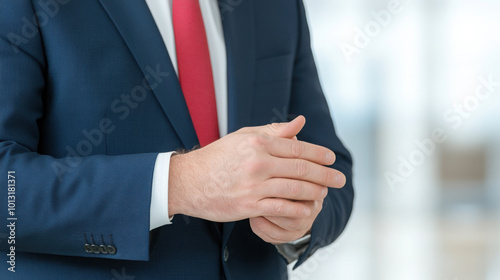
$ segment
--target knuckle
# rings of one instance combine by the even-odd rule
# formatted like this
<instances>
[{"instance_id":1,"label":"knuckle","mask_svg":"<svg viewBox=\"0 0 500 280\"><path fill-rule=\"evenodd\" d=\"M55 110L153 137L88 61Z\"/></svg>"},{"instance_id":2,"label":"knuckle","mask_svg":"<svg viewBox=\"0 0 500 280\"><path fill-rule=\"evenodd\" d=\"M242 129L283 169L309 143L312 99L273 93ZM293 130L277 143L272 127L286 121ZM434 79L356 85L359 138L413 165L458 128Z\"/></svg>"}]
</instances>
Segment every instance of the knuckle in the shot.
<instances>
[{"instance_id":1,"label":"knuckle","mask_svg":"<svg viewBox=\"0 0 500 280\"><path fill-rule=\"evenodd\" d=\"M266 145L270 142L271 138L271 136L265 133L259 132L261 133L254 134L250 136L249 137L249 141L251 146L258 148L260 148Z\"/></svg>"},{"instance_id":2,"label":"knuckle","mask_svg":"<svg viewBox=\"0 0 500 280\"><path fill-rule=\"evenodd\" d=\"M278 123L269 123L271 124L267 124L266 126L269 130L274 131L278 130L279 129L281 125Z\"/></svg>"},{"instance_id":3,"label":"knuckle","mask_svg":"<svg viewBox=\"0 0 500 280\"><path fill-rule=\"evenodd\" d=\"M281 215L285 213L286 207L285 203L283 201L279 201L275 203L272 212L273 210L273 214L277 215Z\"/></svg>"},{"instance_id":4,"label":"knuckle","mask_svg":"<svg viewBox=\"0 0 500 280\"><path fill-rule=\"evenodd\" d=\"M307 162L303 160L297 160L296 163L296 172L298 177L301 178L305 177L308 174L309 170L309 166Z\"/></svg>"},{"instance_id":5,"label":"knuckle","mask_svg":"<svg viewBox=\"0 0 500 280\"><path fill-rule=\"evenodd\" d=\"M257 173L264 168L265 164L265 162L256 158L249 158L247 161L245 169L251 174L253 174Z\"/></svg>"},{"instance_id":6,"label":"knuckle","mask_svg":"<svg viewBox=\"0 0 500 280\"><path fill-rule=\"evenodd\" d=\"M297 197L299 196L301 191L301 187L299 182L294 180L288 180L286 184L288 185L286 187L288 192L292 197Z\"/></svg>"},{"instance_id":7,"label":"knuckle","mask_svg":"<svg viewBox=\"0 0 500 280\"><path fill-rule=\"evenodd\" d=\"M253 147L257 147L261 145L262 137L260 135L262 134L251 134L253 135L249 135L247 138L248 143Z\"/></svg>"},{"instance_id":8,"label":"knuckle","mask_svg":"<svg viewBox=\"0 0 500 280\"><path fill-rule=\"evenodd\" d=\"M296 158L300 158L301 157L303 153L303 149L304 149L300 142L296 141L292 141L290 148L291 149L291 153L292 157Z\"/></svg>"}]
</instances>

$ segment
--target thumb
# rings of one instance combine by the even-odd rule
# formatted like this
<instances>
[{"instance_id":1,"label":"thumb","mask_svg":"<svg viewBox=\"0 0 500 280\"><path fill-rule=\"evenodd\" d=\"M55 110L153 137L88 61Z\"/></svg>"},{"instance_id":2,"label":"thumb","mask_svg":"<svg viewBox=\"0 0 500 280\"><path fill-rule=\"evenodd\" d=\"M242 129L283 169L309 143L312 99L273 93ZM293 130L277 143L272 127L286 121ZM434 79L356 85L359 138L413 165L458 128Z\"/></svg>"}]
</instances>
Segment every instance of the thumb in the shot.
<instances>
[{"instance_id":1,"label":"thumb","mask_svg":"<svg viewBox=\"0 0 500 280\"><path fill-rule=\"evenodd\" d=\"M305 124L305 117L301 115L297 117L293 120L289 122L283 123L274 123L267 126L267 127L270 131L270 134L274 136L284 138L291 139L293 138L301 131Z\"/></svg>"}]
</instances>

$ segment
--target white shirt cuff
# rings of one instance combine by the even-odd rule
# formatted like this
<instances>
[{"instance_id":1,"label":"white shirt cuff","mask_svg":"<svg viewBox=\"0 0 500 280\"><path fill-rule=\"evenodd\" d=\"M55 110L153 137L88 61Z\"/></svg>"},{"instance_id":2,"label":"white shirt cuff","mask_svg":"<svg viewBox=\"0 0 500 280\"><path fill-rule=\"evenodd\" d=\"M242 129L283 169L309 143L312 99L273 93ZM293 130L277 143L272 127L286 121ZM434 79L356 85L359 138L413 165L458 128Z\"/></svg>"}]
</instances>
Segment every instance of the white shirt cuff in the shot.
<instances>
[{"instance_id":1,"label":"white shirt cuff","mask_svg":"<svg viewBox=\"0 0 500 280\"><path fill-rule=\"evenodd\" d=\"M301 254L305 252L310 243L311 236L312 235L308 234L307 235L296 240L287 243L275 245L279 253L286 259L289 264L295 261L299 258Z\"/></svg>"},{"instance_id":2,"label":"white shirt cuff","mask_svg":"<svg viewBox=\"0 0 500 280\"><path fill-rule=\"evenodd\" d=\"M162 153L158 154L155 164L153 176L150 211L150 230L152 230L162 226L171 224L171 222L168 211L168 187L169 171L170 159L173 152L166 153Z\"/></svg>"}]
</instances>

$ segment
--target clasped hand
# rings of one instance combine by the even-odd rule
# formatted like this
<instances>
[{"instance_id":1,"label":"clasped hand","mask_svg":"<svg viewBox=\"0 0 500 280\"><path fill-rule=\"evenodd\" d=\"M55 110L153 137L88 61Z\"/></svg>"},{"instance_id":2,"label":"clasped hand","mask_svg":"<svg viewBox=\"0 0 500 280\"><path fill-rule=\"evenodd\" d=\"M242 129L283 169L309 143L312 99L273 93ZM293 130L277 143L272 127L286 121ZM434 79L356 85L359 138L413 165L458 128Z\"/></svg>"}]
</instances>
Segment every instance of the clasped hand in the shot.
<instances>
[{"instance_id":1,"label":"clasped hand","mask_svg":"<svg viewBox=\"0 0 500 280\"><path fill-rule=\"evenodd\" d=\"M297 140L296 136L305 125L305 118L300 116L290 122L286 123L276 123L264 126L243 128L199 149L172 157L170 165L169 186L169 215L182 214L217 222L228 222L249 219L251 227L255 234L265 241L274 244L286 243L297 239L307 234L320 211L324 200L328 193L328 188L342 188L347 180L341 172L326 166L333 165L336 155L330 150L324 147Z\"/></svg>"}]
</instances>

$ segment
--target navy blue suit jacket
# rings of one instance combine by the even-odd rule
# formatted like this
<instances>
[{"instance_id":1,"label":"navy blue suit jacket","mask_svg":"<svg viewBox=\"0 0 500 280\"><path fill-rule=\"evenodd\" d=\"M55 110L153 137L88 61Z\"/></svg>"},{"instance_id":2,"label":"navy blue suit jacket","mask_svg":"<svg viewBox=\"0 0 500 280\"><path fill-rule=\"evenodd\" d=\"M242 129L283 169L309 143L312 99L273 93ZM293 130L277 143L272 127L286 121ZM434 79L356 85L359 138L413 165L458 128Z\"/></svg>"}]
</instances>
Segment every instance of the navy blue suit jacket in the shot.
<instances>
[{"instance_id":1,"label":"navy blue suit jacket","mask_svg":"<svg viewBox=\"0 0 500 280\"><path fill-rule=\"evenodd\" d=\"M251 231L247 220L224 224L221 233L213 222L177 215L172 223L149 233L149 217L153 169L157 153L195 147L198 142L181 90L163 41L147 6L143 0L1 0L0 5L0 171L1 185L6 186L7 171L15 171L15 251L16 273L8 271L10 231L3 225L1 229L0 279L133 279L225 279L247 280L286 279L286 262L273 245L264 242ZM313 226L310 245L298 261L299 266L319 248L333 242L343 230L351 213L353 197L351 157L336 135L328 107L321 89L312 53L302 0L220 0L220 4L228 61L228 102L229 132L245 127L284 121L300 114L306 117L307 123L298 139L325 146L336 152L337 160L333 166L347 176L347 185L341 190L330 189L322 210ZM115 246L116 254L88 253L84 244ZM7 188L0 189L2 225L7 219Z\"/></svg>"}]
</instances>

